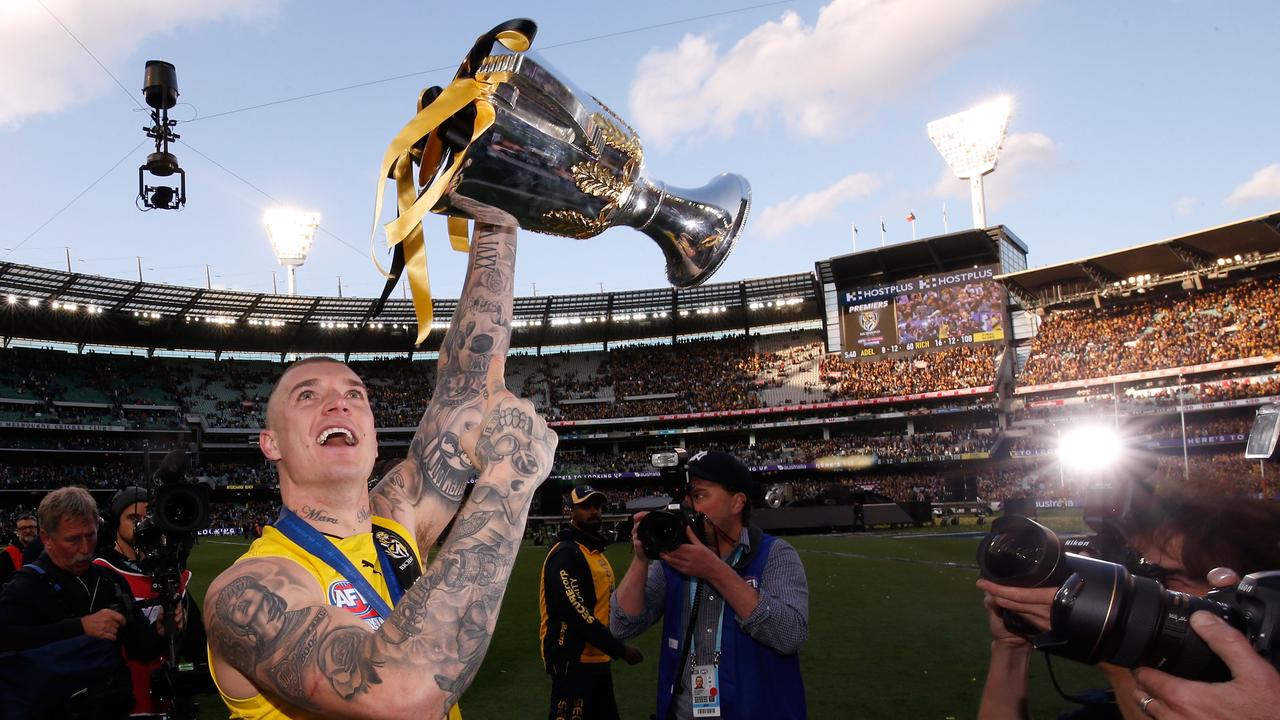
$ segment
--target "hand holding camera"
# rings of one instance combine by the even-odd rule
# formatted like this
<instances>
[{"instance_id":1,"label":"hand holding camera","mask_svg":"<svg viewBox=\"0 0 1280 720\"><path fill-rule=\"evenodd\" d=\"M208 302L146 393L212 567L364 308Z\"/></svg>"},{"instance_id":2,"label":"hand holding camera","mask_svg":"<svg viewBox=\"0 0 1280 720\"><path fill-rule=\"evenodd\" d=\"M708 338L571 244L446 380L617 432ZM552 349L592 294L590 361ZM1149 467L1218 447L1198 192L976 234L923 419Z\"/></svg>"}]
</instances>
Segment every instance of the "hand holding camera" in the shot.
<instances>
[{"instance_id":1,"label":"hand holding camera","mask_svg":"<svg viewBox=\"0 0 1280 720\"><path fill-rule=\"evenodd\" d=\"M979 585L1000 607L1020 617L1012 622L1006 613L1006 626L1023 622L1042 632L1031 639L1037 649L1088 664L1106 662L1125 667L1160 667L1172 675L1206 681L1228 680L1228 669L1199 635L1191 631L1190 618L1195 611L1207 611L1244 631L1255 653L1272 662L1280 661L1275 645L1275 629L1280 620L1280 571L1252 573L1234 588L1215 590L1203 598L1166 589L1158 580L1136 574L1126 566L1063 551L1063 544L1051 530L1025 517L1007 516L996 520L989 535L980 543L977 560L984 580ZM1043 601L1050 597L1047 620Z\"/></svg>"},{"instance_id":2,"label":"hand holding camera","mask_svg":"<svg viewBox=\"0 0 1280 720\"><path fill-rule=\"evenodd\" d=\"M1191 618L1192 629L1228 667L1233 680L1225 683L1206 683L1184 680L1152 668L1138 668L1134 673L1137 684L1133 694L1134 700L1151 716L1157 718L1192 718L1219 715L1245 720L1261 720L1272 716L1276 704L1280 702L1280 672L1254 650L1246 636L1211 613L1197 612ZM1215 588L1233 588L1240 579L1235 572L1226 568L1215 568L1207 577Z\"/></svg>"},{"instance_id":3,"label":"hand holding camera","mask_svg":"<svg viewBox=\"0 0 1280 720\"><path fill-rule=\"evenodd\" d=\"M724 561L695 534L693 527L685 525L685 541L673 549L661 553L660 558L678 572L689 577L705 579L709 579L719 570L727 567Z\"/></svg>"}]
</instances>

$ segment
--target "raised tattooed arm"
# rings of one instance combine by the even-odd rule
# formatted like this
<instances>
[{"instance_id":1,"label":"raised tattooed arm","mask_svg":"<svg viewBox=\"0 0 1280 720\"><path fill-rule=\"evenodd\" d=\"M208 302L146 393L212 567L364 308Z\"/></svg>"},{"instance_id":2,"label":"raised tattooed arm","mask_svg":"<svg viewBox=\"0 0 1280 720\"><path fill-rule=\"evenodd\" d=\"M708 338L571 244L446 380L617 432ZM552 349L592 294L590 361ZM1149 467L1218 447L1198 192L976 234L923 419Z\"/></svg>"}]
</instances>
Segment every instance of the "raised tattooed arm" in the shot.
<instances>
[{"instance_id":1,"label":"raised tattooed arm","mask_svg":"<svg viewBox=\"0 0 1280 720\"><path fill-rule=\"evenodd\" d=\"M474 439L486 405L488 379L496 373L499 378L504 374L506 352L510 344L516 229L477 222L473 234L467 274L458 304L440 350L435 391L412 440L408 457L388 472L371 493L371 506L376 514L394 519L413 531L423 558L456 512L468 479L475 471Z\"/></svg>"},{"instance_id":2,"label":"raised tattooed arm","mask_svg":"<svg viewBox=\"0 0 1280 720\"><path fill-rule=\"evenodd\" d=\"M450 537L427 570L404 595L389 618L376 632L348 612L316 603L324 594L312 578L289 560L251 560L235 564L212 584L204 610L218 679L229 694L245 696L243 680L294 705L333 717L443 717L474 678L488 647L534 493L549 473L557 439L528 402L495 388L474 446L481 472L474 491L462 509Z\"/></svg>"}]
</instances>

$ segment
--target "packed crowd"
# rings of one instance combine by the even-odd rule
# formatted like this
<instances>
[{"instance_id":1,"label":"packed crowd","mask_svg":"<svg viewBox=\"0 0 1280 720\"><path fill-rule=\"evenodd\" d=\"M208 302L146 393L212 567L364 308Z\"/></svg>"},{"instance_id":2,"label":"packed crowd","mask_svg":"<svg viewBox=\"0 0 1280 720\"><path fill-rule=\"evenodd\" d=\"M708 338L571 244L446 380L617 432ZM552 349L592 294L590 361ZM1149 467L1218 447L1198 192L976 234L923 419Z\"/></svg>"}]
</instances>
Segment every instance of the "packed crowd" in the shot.
<instances>
[{"instance_id":1,"label":"packed crowd","mask_svg":"<svg viewBox=\"0 0 1280 720\"><path fill-rule=\"evenodd\" d=\"M994 343L976 345L964 345L914 355L891 357L868 361L846 360L836 354L822 359L821 372L828 399L867 399L992 385L995 379L1000 348Z\"/></svg>"},{"instance_id":2,"label":"packed crowd","mask_svg":"<svg viewBox=\"0 0 1280 720\"><path fill-rule=\"evenodd\" d=\"M90 464L76 465L26 465L0 464L0 490L52 489L70 485L80 485L90 489L108 489L141 482L144 474L141 463L136 461L101 461Z\"/></svg>"},{"instance_id":3,"label":"packed crowd","mask_svg":"<svg viewBox=\"0 0 1280 720\"><path fill-rule=\"evenodd\" d=\"M813 463L825 458L864 458L868 462L900 462L946 459L958 459L961 455L990 451L998 435L990 428L959 427L946 432L885 435L844 435L827 440L815 439L763 439L754 444L713 442L699 443L699 449L713 449L731 453L754 467ZM653 450L624 450L615 452L609 447L576 447L561 450L557 452L555 475L569 475L650 471Z\"/></svg>"},{"instance_id":4,"label":"packed crowd","mask_svg":"<svg viewBox=\"0 0 1280 720\"><path fill-rule=\"evenodd\" d=\"M1280 463L1266 461L1264 470L1259 460L1246 460L1241 452L1188 456L1185 470L1182 457L1161 457L1156 477L1158 481L1173 484L1193 483L1198 486L1223 495L1238 495L1274 497L1280 484Z\"/></svg>"},{"instance_id":5,"label":"packed crowd","mask_svg":"<svg viewBox=\"0 0 1280 720\"><path fill-rule=\"evenodd\" d=\"M1236 287L1194 294L1178 299L1152 299L1124 306L1056 311L1044 319L1018 382L1031 385L1107 376L1273 354L1280 348L1280 325L1273 321L1280 309L1280 286L1271 281L1248 281Z\"/></svg>"},{"instance_id":6,"label":"packed crowd","mask_svg":"<svg viewBox=\"0 0 1280 720\"><path fill-rule=\"evenodd\" d=\"M521 391L554 421L645 416L755 408L766 404L762 392L786 383L805 382L814 403L838 398L867 398L992 384L997 350L994 346L961 347L913 356L856 363L822 355L821 344L801 335L767 344L754 337L681 341L673 345L651 345L617 348L582 363L561 355L519 360L533 367L523 375ZM36 405L3 405L6 418L65 424L104 424L136 429L184 427L187 413L200 414L211 427L262 427L267 397L281 366L265 361L211 361L84 355L24 349L0 353L0 398L38 401ZM378 427L415 427L432 393L434 365L400 359L351 363L370 386ZM58 399L100 403L103 407L77 408L53 405ZM135 404L159 406L153 411L124 408Z\"/></svg>"}]
</instances>

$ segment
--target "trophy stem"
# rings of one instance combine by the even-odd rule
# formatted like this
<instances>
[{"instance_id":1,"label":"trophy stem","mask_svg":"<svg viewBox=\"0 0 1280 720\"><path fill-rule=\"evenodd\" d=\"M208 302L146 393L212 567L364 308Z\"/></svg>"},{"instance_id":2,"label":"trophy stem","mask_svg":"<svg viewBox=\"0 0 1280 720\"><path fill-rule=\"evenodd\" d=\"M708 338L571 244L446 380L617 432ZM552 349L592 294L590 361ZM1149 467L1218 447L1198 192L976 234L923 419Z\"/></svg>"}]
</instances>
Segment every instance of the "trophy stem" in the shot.
<instances>
[{"instance_id":1,"label":"trophy stem","mask_svg":"<svg viewBox=\"0 0 1280 720\"><path fill-rule=\"evenodd\" d=\"M750 205L750 189L746 180L735 174L721 174L700 188L677 188L641 175L630 188L612 222L629 226L641 231L657 243L666 257L668 281L675 287L692 287L700 284L713 274L726 259L746 221Z\"/></svg>"}]
</instances>

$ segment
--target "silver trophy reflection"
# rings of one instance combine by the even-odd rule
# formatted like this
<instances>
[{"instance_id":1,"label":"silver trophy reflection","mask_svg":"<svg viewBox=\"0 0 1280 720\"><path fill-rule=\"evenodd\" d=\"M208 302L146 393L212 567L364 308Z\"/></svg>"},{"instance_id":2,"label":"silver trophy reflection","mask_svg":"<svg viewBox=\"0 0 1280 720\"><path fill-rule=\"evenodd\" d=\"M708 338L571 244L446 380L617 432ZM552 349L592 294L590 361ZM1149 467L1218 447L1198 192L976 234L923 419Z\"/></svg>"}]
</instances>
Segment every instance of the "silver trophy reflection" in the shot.
<instances>
[{"instance_id":1,"label":"silver trophy reflection","mask_svg":"<svg viewBox=\"0 0 1280 720\"><path fill-rule=\"evenodd\" d=\"M466 149L467 158L431 211L501 223L502 217L486 217L485 207L494 207L516 218L523 229L585 240L613 226L631 226L655 240L666 256L668 282L677 287L696 286L711 276L727 257L747 218L751 191L744 177L723 173L701 188L676 188L646 176L641 141L633 129L604 104L573 86L540 59L525 52L486 56L476 72L495 84L491 102L496 115L493 124ZM424 166L419 184L426 187L450 160L446 152L435 169Z\"/></svg>"},{"instance_id":2,"label":"silver trophy reflection","mask_svg":"<svg viewBox=\"0 0 1280 720\"><path fill-rule=\"evenodd\" d=\"M425 259L419 222L426 212L522 227L535 232L585 239L616 226L634 227L653 239L665 254L668 280L676 287L691 287L706 281L726 259L744 225L751 202L748 181L735 174L720 174L700 189L672 187L645 175L643 147L635 131L607 106L574 85L527 50L537 29L531 20L511 20L480 36L448 88L429 88L420 99L418 114L396 137L384 158L382 176L396 180L400 217L386 226L389 245L400 245L392 275L407 263L417 302L419 284L425 289ZM451 221L450 230L456 249L466 249L465 230ZM429 299L424 314L419 305L419 321L430 318ZM422 257L415 281L414 255Z\"/></svg>"}]
</instances>

